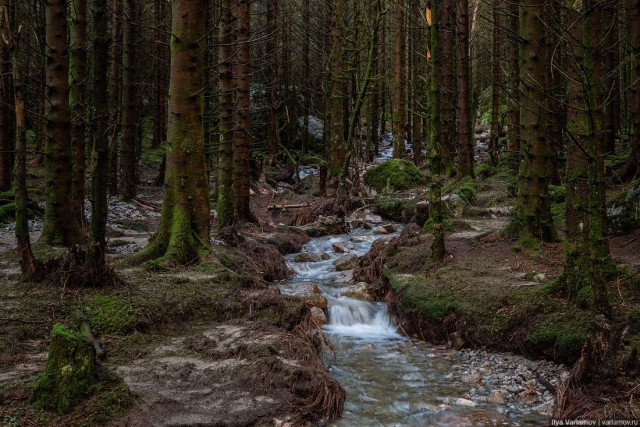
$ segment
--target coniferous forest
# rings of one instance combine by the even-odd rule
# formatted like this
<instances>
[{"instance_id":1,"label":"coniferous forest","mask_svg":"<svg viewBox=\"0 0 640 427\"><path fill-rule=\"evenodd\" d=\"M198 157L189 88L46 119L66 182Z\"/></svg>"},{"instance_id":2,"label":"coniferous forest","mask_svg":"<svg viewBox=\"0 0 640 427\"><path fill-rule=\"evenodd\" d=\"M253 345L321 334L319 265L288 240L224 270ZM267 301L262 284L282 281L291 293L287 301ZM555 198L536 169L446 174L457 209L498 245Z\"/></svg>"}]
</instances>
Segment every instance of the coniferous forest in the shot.
<instances>
[{"instance_id":1,"label":"coniferous forest","mask_svg":"<svg viewBox=\"0 0 640 427\"><path fill-rule=\"evenodd\" d=\"M192 426L565 425L569 422L634 424L640 417L640 53L640 0L0 0L0 418L3 426Z\"/></svg>"}]
</instances>

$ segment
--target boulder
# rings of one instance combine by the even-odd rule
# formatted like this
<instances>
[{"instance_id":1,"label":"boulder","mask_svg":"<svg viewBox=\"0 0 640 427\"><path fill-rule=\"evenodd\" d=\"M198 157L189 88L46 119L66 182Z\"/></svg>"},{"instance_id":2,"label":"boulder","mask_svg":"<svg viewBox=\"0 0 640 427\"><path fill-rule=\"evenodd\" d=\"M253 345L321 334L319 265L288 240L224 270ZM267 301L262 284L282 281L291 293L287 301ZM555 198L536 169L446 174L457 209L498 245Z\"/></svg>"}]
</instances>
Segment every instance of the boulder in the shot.
<instances>
[{"instance_id":1,"label":"boulder","mask_svg":"<svg viewBox=\"0 0 640 427\"><path fill-rule=\"evenodd\" d=\"M329 260L331 257L328 253L324 252L321 252L320 255L321 260Z\"/></svg>"},{"instance_id":2,"label":"boulder","mask_svg":"<svg viewBox=\"0 0 640 427\"><path fill-rule=\"evenodd\" d=\"M397 227L395 225L391 224L386 224L382 226L388 233L393 233L397 231Z\"/></svg>"},{"instance_id":3,"label":"boulder","mask_svg":"<svg viewBox=\"0 0 640 427\"><path fill-rule=\"evenodd\" d=\"M467 399L462 398L458 398L453 401L453 403L456 405L461 406L474 407L478 405L479 404L475 402Z\"/></svg>"},{"instance_id":4,"label":"boulder","mask_svg":"<svg viewBox=\"0 0 640 427\"><path fill-rule=\"evenodd\" d=\"M368 291L367 284L364 282L360 282L350 288L341 295L352 298L371 302L375 299L371 296Z\"/></svg>"},{"instance_id":5,"label":"boulder","mask_svg":"<svg viewBox=\"0 0 640 427\"><path fill-rule=\"evenodd\" d=\"M458 332L454 332L454 333L449 334L448 338L449 338L452 347L457 350L461 350L465 345L466 343L462 333Z\"/></svg>"},{"instance_id":6,"label":"boulder","mask_svg":"<svg viewBox=\"0 0 640 427\"><path fill-rule=\"evenodd\" d=\"M442 201L444 205L444 209L446 214L449 218L461 218L466 204L463 198L456 194L449 194L442 197Z\"/></svg>"},{"instance_id":7,"label":"boulder","mask_svg":"<svg viewBox=\"0 0 640 427\"><path fill-rule=\"evenodd\" d=\"M295 291L295 295L302 295L321 294L321 292L316 283L302 283L296 287L294 293Z\"/></svg>"},{"instance_id":8,"label":"boulder","mask_svg":"<svg viewBox=\"0 0 640 427\"><path fill-rule=\"evenodd\" d=\"M410 161L398 159L391 159L372 168L366 171L364 175L364 179L366 184L378 191L382 191L386 189L397 191L406 190L420 185L424 183L424 179L415 165Z\"/></svg>"},{"instance_id":9,"label":"boulder","mask_svg":"<svg viewBox=\"0 0 640 427\"><path fill-rule=\"evenodd\" d=\"M59 414L67 414L77 405L92 394L95 386L98 381L98 366L94 344L80 332L73 331L60 324L56 324L51 333L51 339L45 371L38 376L30 399L37 408L55 411Z\"/></svg>"},{"instance_id":10,"label":"boulder","mask_svg":"<svg viewBox=\"0 0 640 427\"><path fill-rule=\"evenodd\" d=\"M335 253L348 253L349 251L349 249L341 243L337 242L333 242L335 243L332 243L332 247Z\"/></svg>"},{"instance_id":11,"label":"boulder","mask_svg":"<svg viewBox=\"0 0 640 427\"><path fill-rule=\"evenodd\" d=\"M349 255L351 256L346 256L339 259L334 263L335 267L337 271L343 271L350 270L356 267L357 263L358 263L359 257L354 255Z\"/></svg>"},{"instance_id":12,"label":"boulder","mask_svg":"<svg viewBox=\"0 0 640 427\"><path fill-rule=\"evenodd\" d=\"M313 293L308 295L303 295L296 297L305 302L306 306L310 308L316 307L322 310L326 310L328 306L328 303L326 298L320 294Z\"/></svg>"},{"instance_id":13,"label":"boulder","mask_svg":"<svg viewBox=\"0 0 640 427\"><path fill-rule=\"evenodd\" d=\"M324 311L318 307L313 306L310 310L311 314L311 318L316 324L320 326L325 325L328 321L327 317Z\"/></svg>"},{"instance_id":14,"label":"boulder","mask_svg":"<svg viewBox=\"0 0 640 427\"><path fill-rule=\"evenodd\" d=\"M417 225L422 229L429 218L429 202L425 201L421 201L416 204L415 211L415 221Z\"/></svg>"},{"instance_id":15,"label":"boulder","mask_svg":"<svg viewBox=\"0 0 640 427\"><path fill-rule=\"evenodd\" d=\"M319 262L322 260L321 255L312 253L308 253L304 252L306 253L301 253L295 256L294 259L295 262L300 263Z\"/></svg>"},{"instance_id":16,"label":"boulder","mask_svg":"<svg viewBox=\"0 0 640 427\"><path fill-rule=\"evenodd\" d=\"M311 237L319 237L329 235L342 234L347 233L348 229L344 218L334 215L322 216L324 215L319 215L316 221L300 228L304 232Z\"/></svg>"}]
</instances>

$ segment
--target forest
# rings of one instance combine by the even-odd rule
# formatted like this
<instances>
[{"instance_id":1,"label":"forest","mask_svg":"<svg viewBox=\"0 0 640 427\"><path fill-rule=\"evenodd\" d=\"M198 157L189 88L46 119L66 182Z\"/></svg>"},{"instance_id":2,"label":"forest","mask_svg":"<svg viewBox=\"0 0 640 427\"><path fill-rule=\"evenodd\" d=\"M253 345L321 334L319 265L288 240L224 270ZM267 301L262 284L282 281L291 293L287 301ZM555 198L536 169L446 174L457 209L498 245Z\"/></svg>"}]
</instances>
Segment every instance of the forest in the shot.
<instances>
[{"instance_id":1,"label":"forest","mask_svg":"<svg viewBox=\"0 0 640 427\"><path fill-rule=\"evenodd\" d=\"M572 421L634 426L640 413L640 0L0 0L0 419L2 426L279 426L569 425Z\"/></svg>"}]
</instances>

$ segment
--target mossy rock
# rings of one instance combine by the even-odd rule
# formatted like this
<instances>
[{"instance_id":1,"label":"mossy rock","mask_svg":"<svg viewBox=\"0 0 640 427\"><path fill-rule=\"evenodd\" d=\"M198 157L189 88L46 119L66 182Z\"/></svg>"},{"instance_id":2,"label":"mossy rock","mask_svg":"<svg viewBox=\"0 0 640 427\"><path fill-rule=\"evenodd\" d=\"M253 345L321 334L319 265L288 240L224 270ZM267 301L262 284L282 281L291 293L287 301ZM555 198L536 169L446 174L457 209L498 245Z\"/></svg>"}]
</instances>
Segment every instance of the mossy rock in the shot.
<instances>
[{"instance_id":1,"label":"mossy rock","mask_svg":"<svg viewBox=\"0 0 640 427\"><path fill-rule=\"evenodd\" d=\"M403 223L410 223L414 216L416 204L418 203L419 199L400 199L383 195L381 195L375 198L375 212L383 218L385 219Z\"/></svg>"},{"instance_id":2,"label":"mossy rock","mask_svg":"<svg viewBox=\"0 0 640 427\"><path fill-rule=\"evenodd\" d=\"M49 346L48 358L44 372L38 376L30 400L40 409L53 410L62 415L68 413L77 405L94 392L95 386L98 382L98 367L94 345L89 339L79 332L71 330L60 324L56 324L53 328L51 335L51 342Z\"/></svg>"},{"instance_id":3,"label":"mossy rock","mask_svg":"<svg viewBox=\"0 0 640 427\"><path fill-rule=\"evenodd\" d=\"M397 159L392 159L370 169L365 173L364 178L366 183L378 191L381 191L387 188L398 191L405 190L416 187L424 183L424 179L415 165L409 161Z\"/></svg>"}]
</instances>

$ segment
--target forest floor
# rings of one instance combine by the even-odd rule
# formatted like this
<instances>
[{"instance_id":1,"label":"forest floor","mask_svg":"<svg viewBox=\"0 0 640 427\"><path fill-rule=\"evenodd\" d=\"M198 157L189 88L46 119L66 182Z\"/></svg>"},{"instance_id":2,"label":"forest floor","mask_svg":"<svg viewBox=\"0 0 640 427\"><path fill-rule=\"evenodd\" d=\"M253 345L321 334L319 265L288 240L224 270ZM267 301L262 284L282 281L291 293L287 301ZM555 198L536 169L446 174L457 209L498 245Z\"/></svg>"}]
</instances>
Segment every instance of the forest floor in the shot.
<instances>
[{"instance_id":1,"label":"forest floor","mask_svg":"<svg viewBox=\"0 0 640 427\"><path fill-rule=\"evenodd\" d=\"M309 226L320 216L334 215L331 198L316 198L317 176L309 177L294 191L275 192L265 185L255 186L251 204L261 224L247 226L234 247L216 245L213 254L196 266L160 271L128 264L126 255L143 247L158 223L162 188L152 184L155 165L147 165L138 202L129 205L113 201L109 227L109 261L126 285L100 289L79 288L66 283L26 284L21 279L10 226L0 233L0 420L7 425L210 425L301 425L325 421L339 414L344 396L338 383L329 376L320 360L323 336L312 331L316 328L303 301L282 295L266 283L284 278L288 271L281 254L297 252L309 237L295 227ZM463 346L512 352L572 364L579 358L594 317L586 307L574 307L552 290L553 282L562 272L563 245L504 239L498 233L508 222L513 199L508 196L506 178L498 173L491 178L475 180L476 198L460 218L452 219L446 241L447 257L442 263L430 264L430 237L414 225L407 225L399 238L375 245L371 253L361 259L354 276L370 284L371 293L386 300L404 333L438 343L452 341L452 333L463 339ZM56 322L73 326L89 320L106 355L101 363L118 373L125 383L110 384L66 416L37 410L29 401L30 388L46 361L49 332ZM615 329L626 329L622 354L610 364L614 372L583 409L598 414L629 416L635 407L636 366L621 372L619 363L640 343L640 296L635 278L640 270L640 230L611 238L610 245L615 262L628 273L609 285L615 309ZM36 243L33 248L41 260L67 254L61 247L54 250ZM387 196L412 201L425 196L423 191L407 191ZM294 205L300 207L272 209L277 205Z\"/></svg>"}]
</instances>

